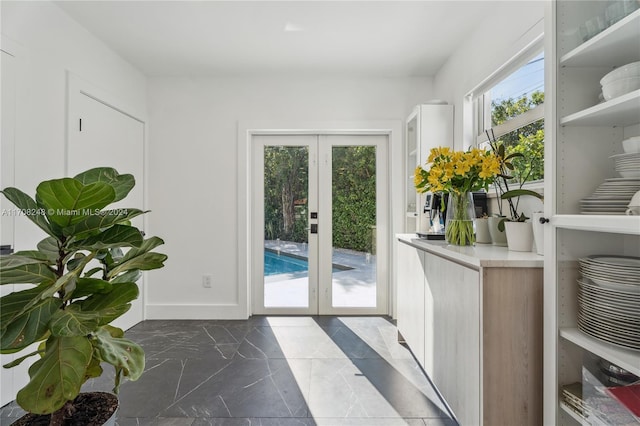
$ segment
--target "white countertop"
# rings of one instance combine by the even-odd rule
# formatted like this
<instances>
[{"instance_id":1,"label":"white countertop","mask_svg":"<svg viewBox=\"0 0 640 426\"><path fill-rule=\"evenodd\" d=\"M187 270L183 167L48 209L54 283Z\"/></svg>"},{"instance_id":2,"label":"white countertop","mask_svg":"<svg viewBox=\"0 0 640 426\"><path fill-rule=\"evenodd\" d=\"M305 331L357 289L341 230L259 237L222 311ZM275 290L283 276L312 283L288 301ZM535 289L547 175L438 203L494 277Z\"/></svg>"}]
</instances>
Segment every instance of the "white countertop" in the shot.
<instances>
[{"instance_id":1,"label":"white countertop","mask_svg":"<svg viewBox=\"0 0 640 426\"><path fill-rule=\"evenodd\" d=\"M481 267L499 267L522 268L532 268L543 267L543 257L533 252L524 252L510 251L505 247L494 246L489 244L477 244L474 246L460 246L450 245L444 241L419 239L415 234L397 234L396 236L399 241L419 249L470 267L477 269Z\"/></svg>"}]
</instances>

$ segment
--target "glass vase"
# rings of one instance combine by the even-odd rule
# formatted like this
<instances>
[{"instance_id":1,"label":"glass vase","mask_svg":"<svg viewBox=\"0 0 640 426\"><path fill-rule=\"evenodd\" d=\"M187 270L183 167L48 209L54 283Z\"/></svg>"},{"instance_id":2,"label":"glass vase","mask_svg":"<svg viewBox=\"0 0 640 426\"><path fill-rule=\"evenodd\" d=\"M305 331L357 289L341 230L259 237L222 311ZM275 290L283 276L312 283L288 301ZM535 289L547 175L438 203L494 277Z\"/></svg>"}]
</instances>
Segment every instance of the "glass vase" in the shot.
<instances>
[{"instance_id":1,"label":"glass vase","mask_svg":"<svg viewBox=\"0 0 640 426\"><path fill-rule=\"evenodd\" d=\"M475 209L473 199L473 194L469 192L455 193L453 192L449 194L446 213L445 232L445 238L449 244L464 246L474 245L475 241Z\"/></svg>"}]
</instances>

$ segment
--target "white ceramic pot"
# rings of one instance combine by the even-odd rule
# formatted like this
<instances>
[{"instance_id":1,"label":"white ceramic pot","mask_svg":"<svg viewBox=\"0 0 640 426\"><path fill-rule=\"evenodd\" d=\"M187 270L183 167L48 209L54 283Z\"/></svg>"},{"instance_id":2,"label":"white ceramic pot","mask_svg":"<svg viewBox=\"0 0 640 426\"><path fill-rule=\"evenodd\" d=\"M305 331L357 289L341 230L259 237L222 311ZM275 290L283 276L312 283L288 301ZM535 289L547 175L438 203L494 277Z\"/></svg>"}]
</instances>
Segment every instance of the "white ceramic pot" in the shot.
<instances>
[{"instance_id":1,"label":"white ceramic pot","mask_svg":"<svg viewBox=\"0 0 640 426\"><path fill-rule=\"evenodd\" d=\"M503 217L489 217L488 222L489 230L492 244L498 246L507 246L507 241L506 237L505 232L499 230L498 225L501 220L506 219Z\"/></svg>"},{"instance_id":2,"label":"white ceramic pot","mask_svg":"<svg viewBox=\"0 0 640 426\"><path fill-rule=\"evenodd\" d=\"M540 222L540 220L544 214L543 212L532 212L532 223L534 240L536 248L537 255L544 255L544 224Z\"/></svg>"},{"instance_id":3,"label":"white ceramic pot","mask_svg":"<svg viewBox=\"0 0 640 426\"><path fill-rule=\"evenodd\" d=\"M528 252L532 251L533 241L533 233L532 224L529 222L511 222L507 221L505 224L505 229L508 247L512 251Z\"/></svg>"},{"instance_id":4,"label":"white ceramic pot","mask_svg":"<svg viewBox=\"0 0 640 426\"><path fill-rule=\"evenodd\" d=\"M476 243L483 244L491 244L492 242L491 235L489 231L489 218L477 218L475 222L476 226Z\"/></svg>"}]
</instances>

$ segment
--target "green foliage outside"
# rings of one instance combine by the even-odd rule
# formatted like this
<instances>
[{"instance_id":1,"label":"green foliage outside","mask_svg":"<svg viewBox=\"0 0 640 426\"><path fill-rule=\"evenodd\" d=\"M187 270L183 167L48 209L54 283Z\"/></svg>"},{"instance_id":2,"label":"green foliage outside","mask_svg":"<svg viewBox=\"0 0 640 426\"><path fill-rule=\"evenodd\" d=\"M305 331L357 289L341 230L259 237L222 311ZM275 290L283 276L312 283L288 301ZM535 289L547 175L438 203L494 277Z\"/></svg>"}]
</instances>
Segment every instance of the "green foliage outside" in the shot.
<instances>
[{"instance_id":1,"label":"green foliage outside","mask_svg":"<svg viewBox=\"0 0 640 426\"><path fill-rule=\"evenodd\" d=\"M332 183L333 205L333 246L363 252L372 252L372 228L376 222L376 180L375 147L359 146L333 147L333 166ZM264 189L265 239L299 242L307 242L308 210L308 153L306 147L265 147L264 158Z\"/></svg>"},{"instance_id":2,"label":"green foliage outside","mask_svg":"<svg viewBox=\"0 0 640 426\"><path fill-rule=\"evenodd\" d=\"M501 137L498 140L505 144L507 156L513 153L522 153L523 157L513 158L514 176L518 181L528 181L544 179L544 120L539 120ZM530 97L524 96L516 100L508 99L498 102L492 101L492 125L496 126L531 109L544 102L544 93L537 91L532 93Z\"/></svg>"},{"instance_id":3,"label":"green foliage outside","mask_svg":"<svg viewBox=\"0 0 640 426\"><path fill-rule=\"evenodd\" d=\"M333 246L363 252L372 252L372 229L376 224L376 176L375 147L367 146L354 146L350 147L334 147L333 152L333 176L332 180L333 194Z\"/></svg>"}]
</instances>

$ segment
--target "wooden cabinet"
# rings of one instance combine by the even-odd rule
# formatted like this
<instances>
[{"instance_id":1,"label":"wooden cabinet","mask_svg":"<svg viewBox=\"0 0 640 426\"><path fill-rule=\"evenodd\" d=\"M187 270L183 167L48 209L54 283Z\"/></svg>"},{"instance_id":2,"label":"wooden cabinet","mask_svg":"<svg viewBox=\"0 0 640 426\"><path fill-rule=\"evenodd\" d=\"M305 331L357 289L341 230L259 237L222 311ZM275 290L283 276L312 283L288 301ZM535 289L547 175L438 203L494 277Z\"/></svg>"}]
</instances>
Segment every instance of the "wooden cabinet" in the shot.
<instances>
[{"instance_id":1,"label":"wooden cabinet","mask_svg":"<svg viewBox=\"0 0 640 426\"><path fill-rule=\"evenodd\" d=\"M406 121L405 136L405 173L407 177L405 185L406 189L405 200L406 213L405 224L405 231L409 233L418 231L422 229L426 232L427 223L428 219L424 219L423 210L425 199L423 194L417 194L415 189L413 175L416 167L425 163L432 148L440 146L453 147L453 116L454 110L452 105L430 104L417 105Z\"/></svg>"},{"instance_id":2,"label":"wooden cabinet","mask_svg":"<svg viewBox=\"0 0 640 426\"><path fill-rule=\"evenodd\" d=\"M397 318L400 333L410 332L412 337L405 340L418 359L424 354L423 368L443 396L460 423L464 425L542 425L542 286L542 258L533 253L509 252L506 248L490 246L458 247L418 240L410 235L399 236L399 269ZM414 323L424 317L424 337L415 336L419 328ZM415 311L422 305L425 312L421 315Z\"/></svg>"},{"instance_id":3,"label":"wooden cabinet","mask_svg":"<svg viewBox=\"0 0 640 426\"><path fill-rule=\"evenodd\" d=\"M622 153L622 139L640 134L640 89L604 102L599 102L600 79L614 68L640 60L640 9L614 23L587 41L580 39L580 27L595 16L605 17L608 8L617 2L601 1L578 2L569 0L548 2L545 19L546 31L546 122L545 195L545 215L550 221L545 230L545 299L544 424L578 425L583 421L561 401L562 386L582 381L584 360L594 355L640 376L640 352L615 346L589 336L577 329L578 295L578 259L596 254L640 256L640 217L599 214L581 214L580 200L591 195L605 179L619 177L610 156Z\"/></svg>"}]
</instances>

